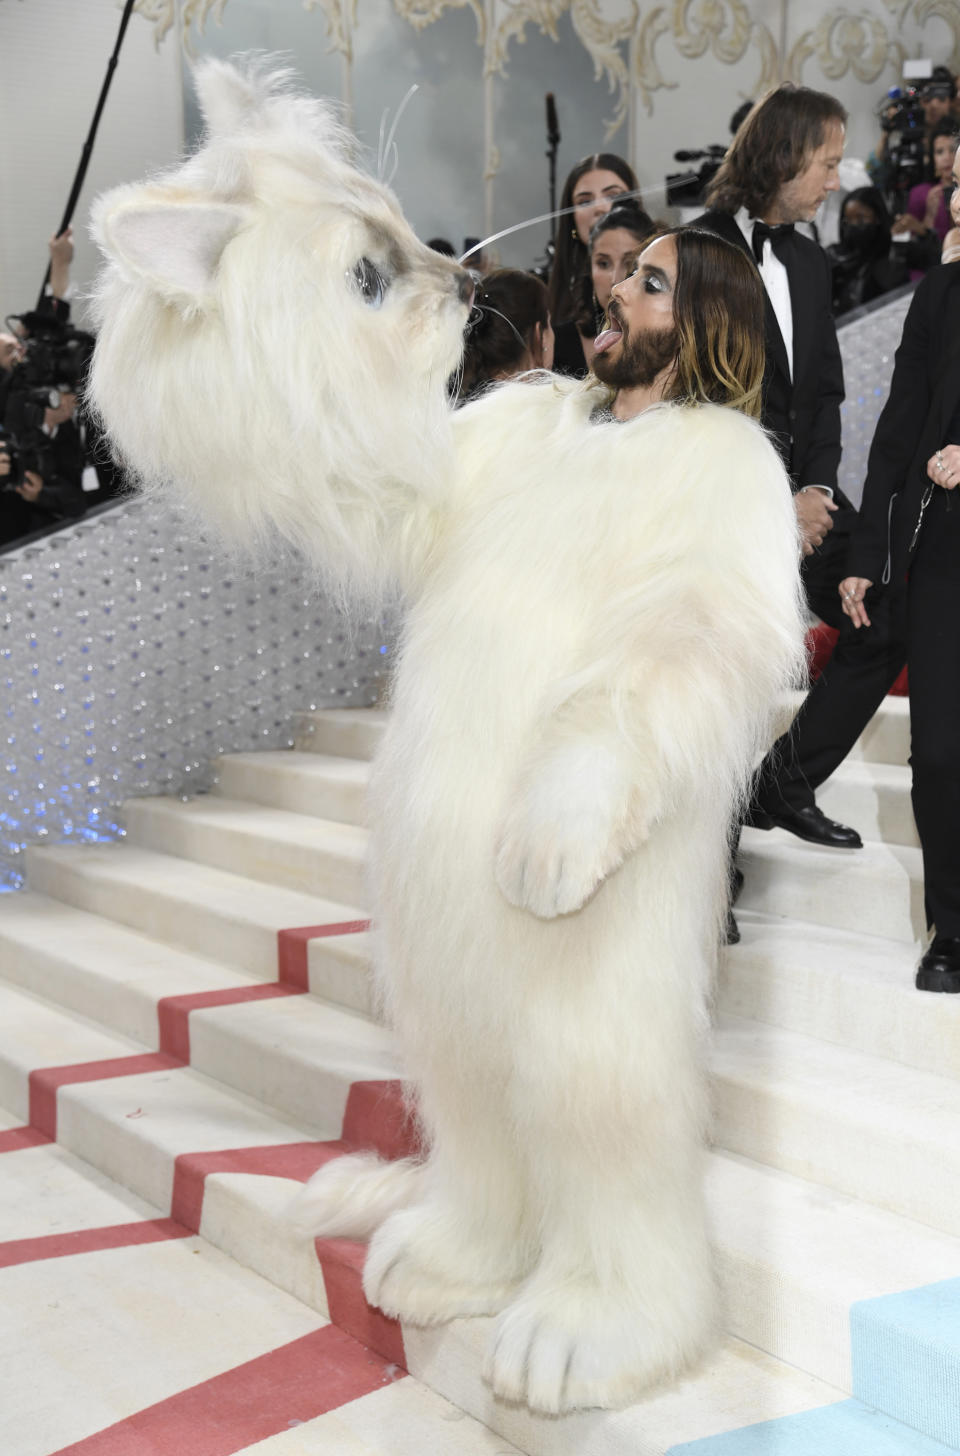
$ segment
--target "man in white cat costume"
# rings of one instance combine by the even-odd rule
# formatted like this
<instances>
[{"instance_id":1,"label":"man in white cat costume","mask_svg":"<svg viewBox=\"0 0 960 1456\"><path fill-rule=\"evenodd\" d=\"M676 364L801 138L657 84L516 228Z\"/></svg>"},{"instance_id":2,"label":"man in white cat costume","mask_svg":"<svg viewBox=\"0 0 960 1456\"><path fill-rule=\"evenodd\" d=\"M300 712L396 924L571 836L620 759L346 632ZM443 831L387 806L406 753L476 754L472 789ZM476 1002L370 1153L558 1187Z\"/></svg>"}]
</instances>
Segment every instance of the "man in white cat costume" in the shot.
<instances>
[{"instance_id":1,"label":"man in white cat costume","mask_svg":"<svg viewBox=\"0 0 960 1456\"><path fill-rule=\"evenodd\" d=\"M101 198L95 230L109 261L98 292L100 334L91 390L119 452L148 484L183 491L236 540L278 531L316 561L340 592L370 595L400 583L408 606L386 734L371 788L372 887L383 1007L402 1049L423 1134L424 1158L392 1165L357 1157L331 1164L301 1195L300 1221L316 1233L372 1236L363 1279L368 1300L411 1324L496 1314L486 1375L496 1393L546 1412L627 1402L652 1382L683 1370L708 1346L716 1316L702 1195L707 999L725 901L726 839L735 806L779 726L782 702L803 669L797 535L789 488L775 452L754 420L762 370L762 296L749 263L717 238L693 233L664 236L643 254L638 273L617 288L594 379L581 383L544 376L506 386L454 414L444 395L473 297L467 274L417 241L388 190L355 167L349 142L323 104L291 94L281 78L207 62L198 79L209 131L203 149L170 175Z\"/></svg>"}]
</instances>

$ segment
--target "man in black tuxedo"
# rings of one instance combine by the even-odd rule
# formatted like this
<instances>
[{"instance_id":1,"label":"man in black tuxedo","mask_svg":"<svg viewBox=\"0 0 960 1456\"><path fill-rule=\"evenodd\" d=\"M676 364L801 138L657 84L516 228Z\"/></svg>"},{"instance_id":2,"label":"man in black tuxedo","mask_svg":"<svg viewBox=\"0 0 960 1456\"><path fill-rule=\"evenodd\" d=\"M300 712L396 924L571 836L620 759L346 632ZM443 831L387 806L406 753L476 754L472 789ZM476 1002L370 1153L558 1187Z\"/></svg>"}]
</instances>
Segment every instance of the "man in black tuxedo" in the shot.
<instances>
[{"instance_id":1,"label":"man in black tuxedo","mask_svg":"<svg viewBox=\"0 0 960 1456\"><path fill-rule=\"evenodd\" d=\"M879 419L870 453L860 520L852 541L848 561L849 576L839 586L844 610L858 632L868 633L882 610L894 621L892 673L909 662L913 808L922 847L927 921L936 935L920 962L916 982L920 990L960 993L960 731L960 472L960 262L934 268L919 284L906 320L887 403ZM960 160L954 175L960 185Z\"/></svg>"},{"instance_id":2,"label":"man in black tuxedo","mask_svg":"<svg viewBox=\"0 0 960 1456\"><path fill-rule=\"evenodd\" d=\"M803 578L811 611L842 632L829 667L814 686L789 735L779 741L761 770L749 822L764 829L778 826L816 844L842 848L862 847L857 831L828 819L816 805L815 790L843 760L869 719L890 682L890 655L882 616L869 634L859 635L841 611L837 586L847 571L846 556L857 513L836 482L841 449L840 407L844 394L842 365L831 308L831 269L826 254L815 242L795 231L795 223L811 221L828 192L839 189L837 170L843 151L846 111L834 97L787 83L756 105L740 128L708 194L709 210L696 222L737 244L754 258L766 288L766 369L762 422L771 432L791 478L804 552ZM843 690L826 697L826 686L842 666Z\"/></svg>"}]
</instances>

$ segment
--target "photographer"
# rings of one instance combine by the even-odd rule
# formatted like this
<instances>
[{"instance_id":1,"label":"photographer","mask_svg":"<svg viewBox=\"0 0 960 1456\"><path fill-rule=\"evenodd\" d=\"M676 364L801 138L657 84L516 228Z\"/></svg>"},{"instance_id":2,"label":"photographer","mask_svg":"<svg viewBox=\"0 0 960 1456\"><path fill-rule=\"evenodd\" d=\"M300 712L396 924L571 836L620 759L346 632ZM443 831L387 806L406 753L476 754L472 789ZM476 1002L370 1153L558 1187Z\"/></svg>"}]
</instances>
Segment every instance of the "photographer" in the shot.
<instances>
[{"instance_id":1,"label":"photographer","mask_svg":"<svg viewBox=\"0 0 960 1456\"><path fill-rule=\"evenodd\" d=\"M953 190L953 166L960 138L955 121L951 119L936 123L927 141L928 179L911 188L906 211L894 221L894 233L908 232L919 245L908 258L911 268L911 278L916 280L931 266L939 262L942 244L950 227L949 199Z\"/></svg>"},{"instance_id":2,"label":"photographer","mask_svg":"<svg viewBox=\"0 0 960 1456\"><path fill-rule=\"evenodd\" d=\"M876 186L887 195L895 212L904 212L906 200L912 188L924 181L930 139L935 127L952 119L956 96L956 82L947 67L938 65L918 88L907 87L902 94L898 91L885 99L880 111L881 135L874 151L867 162L867 168Z\"/></svg>"}]
</instances>

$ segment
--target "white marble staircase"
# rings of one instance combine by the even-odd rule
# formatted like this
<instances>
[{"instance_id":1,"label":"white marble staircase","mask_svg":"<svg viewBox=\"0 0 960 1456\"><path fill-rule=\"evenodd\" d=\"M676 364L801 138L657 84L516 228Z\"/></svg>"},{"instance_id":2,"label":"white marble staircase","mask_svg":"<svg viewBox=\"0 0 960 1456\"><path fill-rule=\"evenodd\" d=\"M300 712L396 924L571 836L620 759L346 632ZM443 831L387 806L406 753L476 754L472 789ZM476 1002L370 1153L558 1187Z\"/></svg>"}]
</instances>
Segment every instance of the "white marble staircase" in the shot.
<instances>
[{"instance_id":1,"label":"white marble staircase","mask_svg":"<svg viewBox=\"0 0 960 1456\"><path fill-rule=\"evenodd\" d=\"M30 890L0 901L0 1150L20 1127L27 1146L0 1154L0 1171L53 1159L98 1192L57 1206L57 1218L81 1231L130 1220L173 1220L178 1237L150 1251L197 1247L206 1261L283 1305L281 1324L302 1311L410 1377L357 1398L356 1411L405 1402L420 1415L386 1415L379 1438L330 1434L330 1413L312 1417L290 1434L228 1448L276 1456L298 1451L464 1454L516 1450L541 1456L660 1456L688 1448L703 1456L927 1456L960 1446L960 1000L913 990L922 912L920 857L909 807L906 703L891 698L821 798L825 810L859 826L868 842L860 853L816 850L778 831L744 833L745 887L738 910L743 938L721 967L713 1060L716 1114L708 1191L727 1340L704 1370L626 1411L544 1420L494 1401L478 1377L487 1321L464 1321L439 1330L400 1329L362 1304L356 1245L298 1243L277 1216L295 1184L346 1144L397 1152L406 1144L390 1038L372 1019L363 921L364 783L383 717L372 710L302 715L296 750L225 758L215 793L192 801L144 800L127 805L124 844L34 850L29 857ZM87 1403L72 1441L139 1410L134 1387ZM133 1259L130 1247L49 1260L83 1282L87 1260ZM39 1265L2 1266L9 1223L0 1194L0 1283ZM0 1398L0 1453L51 1456L61 1445L5 1444ZM125 1220L102 1217L102 1190L134 1211ZM312 1446L313 1421L328 1422Z\"/></svg>"}]
</instances>

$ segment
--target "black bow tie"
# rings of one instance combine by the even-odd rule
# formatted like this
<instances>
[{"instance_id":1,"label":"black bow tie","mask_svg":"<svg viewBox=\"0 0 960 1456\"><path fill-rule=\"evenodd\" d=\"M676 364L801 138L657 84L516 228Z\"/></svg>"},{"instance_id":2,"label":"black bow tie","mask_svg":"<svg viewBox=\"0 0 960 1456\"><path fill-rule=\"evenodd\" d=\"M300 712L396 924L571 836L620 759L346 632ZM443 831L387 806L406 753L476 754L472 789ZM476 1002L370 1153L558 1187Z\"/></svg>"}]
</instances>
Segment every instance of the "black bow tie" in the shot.
<instances>
[{"instance_id":1,"label":"black bow tie","mask_svg":"<svg viewBox=\"0 0 960 1456\"><path fill-rule=\"evenodd\" d=\"M752 242L753 253L758 266L762 263L764 242L769 238L774 253L783 262L786 254L792 245L794 237L794 223L787 223L770 226L758 220L754 222Z\"/></svg>"}]
</instances>

